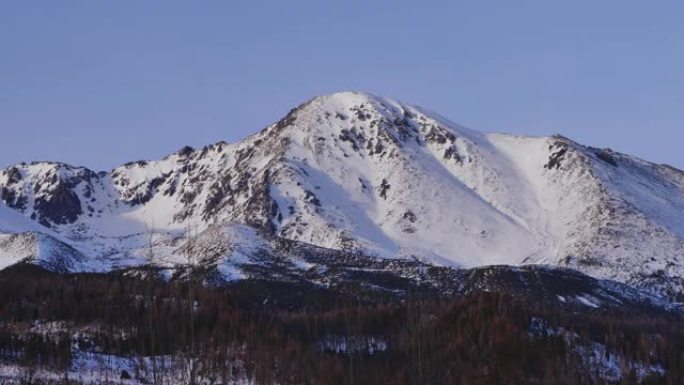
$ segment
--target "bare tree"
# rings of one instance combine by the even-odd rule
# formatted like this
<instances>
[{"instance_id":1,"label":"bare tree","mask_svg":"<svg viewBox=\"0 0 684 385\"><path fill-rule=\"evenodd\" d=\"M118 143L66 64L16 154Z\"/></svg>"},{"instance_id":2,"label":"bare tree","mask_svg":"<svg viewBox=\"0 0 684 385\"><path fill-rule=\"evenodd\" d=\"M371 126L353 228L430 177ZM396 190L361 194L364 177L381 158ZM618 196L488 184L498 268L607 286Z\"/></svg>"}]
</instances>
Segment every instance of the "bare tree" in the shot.
<instances>
[{"instance_id":1,"label":"bare tree","mask_svg":"<svg viewBox=\"0 0 684 385\"><path fill-rule=\"evenodd\" d=\"M150 266L154 263L155 259L154 246L155 237L154 226L154 221L152 218L151 225L147 223L145 225L146 246L145 258L147 262Z\"/></svg>"},{"instance_id":2,"label":"bare tree","mask_svg":"<svg viewBox=\"0 0 684 385\"><path fill-rule=\"evenodd\" d=\"M196 259L196 239L197 237L195 228L188 225L186 228L186 236L187 240L185 250L188 274L187 273L188 287L189 321L190 345L188 355L188 373L188 385L196 385L196 364L194 326L195 310L195 302L193 290L194 280L194 274Z\"/></svg>"}]
</instances>

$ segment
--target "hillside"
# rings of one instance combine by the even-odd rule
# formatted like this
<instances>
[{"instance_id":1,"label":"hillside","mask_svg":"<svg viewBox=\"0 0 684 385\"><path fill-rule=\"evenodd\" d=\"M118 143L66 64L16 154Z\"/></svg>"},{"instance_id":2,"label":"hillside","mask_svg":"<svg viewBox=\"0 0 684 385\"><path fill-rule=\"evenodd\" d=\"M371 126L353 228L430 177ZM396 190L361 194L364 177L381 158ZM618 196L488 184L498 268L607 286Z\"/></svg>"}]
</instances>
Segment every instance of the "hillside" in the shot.
<instances>
[{"instance_id":1,"label":"hillside","mask_svg":"<svg viewBox=\"0 0 684 385\"><path fill-rule=\"evenodd\" d=\"M103 173L59 163L42 162L17 164L0 171L0 267L29 260L55 270L102 272L150 264L173 271L189 263L199 263L229 281L249 276L244 266L286 260L303 274L313 267L281 245L294 242L302 247L351 253L373 258L406 260L456 268L487 266L539 264L576 269L595 278L615 280L660 293L674 294L684 292L684 221L684 172L672 167L654 164L625 154L585 146L563 137L531 137L481 133L465 128L421 108L364 93L345 92L317 97L295 108L281 120L238 143L216 143L197 150L185 147L161 160L132 162Z\"/></svg>"}]
</instances>

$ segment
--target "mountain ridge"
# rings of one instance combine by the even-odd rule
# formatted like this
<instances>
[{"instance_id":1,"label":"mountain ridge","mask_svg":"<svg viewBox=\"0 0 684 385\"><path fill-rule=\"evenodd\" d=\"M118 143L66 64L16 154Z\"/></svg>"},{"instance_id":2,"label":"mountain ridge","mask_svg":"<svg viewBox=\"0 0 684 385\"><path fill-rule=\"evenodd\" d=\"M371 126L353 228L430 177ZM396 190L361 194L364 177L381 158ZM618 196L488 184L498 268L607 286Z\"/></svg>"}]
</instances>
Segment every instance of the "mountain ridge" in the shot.
<instances>
[{"instance_id":1,"label":"mountain ridge","mask_svg":"<svg viewBox=\"0 0 684 385\"><path fill-rule=\"evenodd\" d=\"M562 136L534 137L482 133L465 128L426 110L369 94L347 92L318 96L292 109L283 119L237 143L218 142L199 149L184 148L160 160L130 162L103 173L59 163L20 163L0 171L0 197L4 208L23 215L10 221L18 227L41 233L73 248L76 270L97 271L149 263L169 267L185 264L184 247L195 238L225 232L223 254L211 257L212 263L234 272L251 257L248 251L230 254L230 250L253 249L243 243L267 244L274 237L335 250L353 251L378 258L416 259L433 264L465 268L501 264L544 264L573 268L598 278L612 279L662 293L682 292L684 225L679 219L684 213L684 172L605 149L586 147ZM248 237L238 226L250 228ZM0 266L16 260L6 257Z\"/></svg>"}]
</instances>

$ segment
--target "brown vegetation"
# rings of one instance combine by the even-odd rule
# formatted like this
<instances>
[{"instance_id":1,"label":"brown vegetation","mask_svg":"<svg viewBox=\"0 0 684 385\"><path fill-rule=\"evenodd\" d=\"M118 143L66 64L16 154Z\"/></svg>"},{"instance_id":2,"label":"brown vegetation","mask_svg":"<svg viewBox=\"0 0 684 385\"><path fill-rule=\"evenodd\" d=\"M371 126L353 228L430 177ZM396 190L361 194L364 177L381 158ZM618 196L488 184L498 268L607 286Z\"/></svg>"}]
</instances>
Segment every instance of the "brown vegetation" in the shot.
<instances>
[{"instance_id":1,"label":"brown vegetation","mask_svg":"<svg viewBox=\"0 0 684 385\"><path fill-rule=\"evenodd\" d=\"M190 355L198 376L214 379L217 384L225 383L240 370L260 384L529 384L603 384L584 364L572 343L558 335L535 337L529 332L532 317L543 318L550 328L563 328L579 335L576 345L595 341L629 361L660 365L667 370L666 375L642 379L642 383L680 384L684 375L684 334L680 316L661 314L576 314L557 309L539 308L533 304L501 294L483 293L445 300L420 300L417 295L406 301L361 305L342 295L337 302L313 297L308 301L328 301L325 309L313 311L307 306L292 310L274 309L265 304L259 308L241 306L239 296L249 296L248 286L222 288L192 287L186 282L164 282L154 279L136 279L119 275L80 274L60 275L30 268L0 275L0 359L28 366L40 366L61 370L69 364L71 331L42 335L27 333L18 326L35 321L66 321L75 328L97 325L98 329L78 346L100 352L126 356ZM367 349L351 342L364 338L382 342L383 349ZM321 340L347 341L343 348L327 349ZM638 380L635 372L626 368L623 383ZM188 317L190 309L189 289L196 305L193 317Z\"/></svg>"}]
</instances>

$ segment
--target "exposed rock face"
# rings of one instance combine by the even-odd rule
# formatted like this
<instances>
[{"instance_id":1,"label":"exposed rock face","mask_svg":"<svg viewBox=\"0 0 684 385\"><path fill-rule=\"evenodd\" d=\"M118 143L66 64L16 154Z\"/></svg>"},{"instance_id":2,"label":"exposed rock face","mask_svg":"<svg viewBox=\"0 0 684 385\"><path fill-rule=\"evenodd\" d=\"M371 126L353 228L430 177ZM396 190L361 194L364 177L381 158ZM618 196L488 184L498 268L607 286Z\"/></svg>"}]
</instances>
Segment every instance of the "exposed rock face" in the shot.
<instances>
[{"instance_id":1,"label":"exposed rock face","mask_svg":"<svg viewBox=\"0 0 684 385\"><path fill-rule=\"evenodd\" d=\"M600 278L609 278L664 292L683 291L684 262L684 173L670 166L657 165L606 149L588 148L563 137L536 138L480 133L456 125L423 109L361 93L339 93L315 98L291 110L283 119L237 144L221 142L198 149L187 147L161 160L131 162L108 172L95 173L84 168L55 163L18 164L0 172L0 198L6 206L87 257L83 269L102 270L147 263L151 242L153 262L170 267L186 261L180 248L192 235L217 226L248 226L256 235L238 238L247 243L279 239L382 258L396 258L457 267L471 267L495 264L546 264L571 267ZM254 247L238 255L225 251L224 259L249 259ZM224 242L240 243L229 237Z\"/></svg>"},{"instance_id":2,"label":"exposed rock face","mask_svg":"<svg viewBox=\"0 0 684 385\"><path fill-rule=\"evenodd\" d=\"M57 183L55 187L46 195L37 197L34 202L34 209L38 216L40 223L49 228L51 224L66 224L71 223L77 220L79 215L82 213L80 200L76 194L64 183Z\"/></svg>"}]
</instances>

